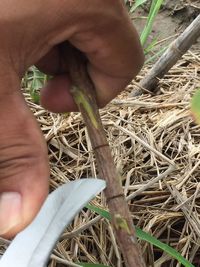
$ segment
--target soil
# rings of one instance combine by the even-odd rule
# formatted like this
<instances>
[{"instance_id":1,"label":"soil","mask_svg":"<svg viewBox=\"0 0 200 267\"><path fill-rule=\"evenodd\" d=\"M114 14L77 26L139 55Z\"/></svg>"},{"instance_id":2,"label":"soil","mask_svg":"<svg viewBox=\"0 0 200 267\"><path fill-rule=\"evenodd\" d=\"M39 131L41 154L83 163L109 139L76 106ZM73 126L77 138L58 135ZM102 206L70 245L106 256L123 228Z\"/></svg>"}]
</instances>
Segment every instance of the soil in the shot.
<instances>
[{"instance_id":1,"label":"soil","mask_svg":"<svg viewBox=\"0 0 200 267\"><path fill-rule=\"evenodd\" d=\"M200 0L165 0L159 13L156 18L153 26L153 30L150 36L149 41L150 42L155 38L159 41L161 41L161 45L156 48L159 50L161 46L169 44L177 35L184 31L184 30L200 13ZM137 29L140 34L143 29L149 12L151 1L149 1L133 13L132 18L133 22ZM194 49L200 43L199 39L198 44L194 45Z\"/></svg>"}]
</instances>

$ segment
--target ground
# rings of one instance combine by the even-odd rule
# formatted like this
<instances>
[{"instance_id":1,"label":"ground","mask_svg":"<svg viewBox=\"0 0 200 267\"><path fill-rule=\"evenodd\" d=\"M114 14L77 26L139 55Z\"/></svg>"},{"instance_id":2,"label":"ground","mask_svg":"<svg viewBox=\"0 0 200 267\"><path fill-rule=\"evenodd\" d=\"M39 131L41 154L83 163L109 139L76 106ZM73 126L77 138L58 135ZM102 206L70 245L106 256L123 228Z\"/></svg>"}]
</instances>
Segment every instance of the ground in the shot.
<instances>
[{"instance_id":1,"label":"ground","mask_svg":"<svg viewBox=\"0 0 200 267\"><path fill-rule=\"evenodd\" d=\"M185 29L185 27L189 25L193 20L200 12L200 4L198 0L189 1L185 0L165 0L162 6L161 10L156 18L154 23L152 36L156 36L156 35L160 38L168 38L173 35L179 33ZM148 16L151 1L148 1L149 4L146 4L140 8L132 15L133 21L136 26L137 30L140 32L143 30L145 22L145 17Z\"/></svg>"},{"instance_id":2,"label":"ground","mask_svg":"<svg viewBox=\"0 0 200 267\"><path fill-rule=\"evenodd\" d=\"M128 99L129 93L147 73L152 63L146 65L133 83L128 87L127 91L114 100L105 109L101 110L101 115L118 171L121 176L125 195L129 198L129 204L135 225L167 244L173 247L196 267L200 266L200 189L199 185L200 169L200 126L193 121L190 110L191 97L200 85L200 45L194 45L160 82L157 95L144 95ZM50 114L32 101L29 90L24 87L24 94L40 125L48 145L51 170L51 188L53 189L66 182L84 177L97 177L98 174L86 128L79 113L63 114ZM52 253L58 257L50 260L49 267L78 266L73 263L82 262L99 263L114 267L123 267L124 263L121 257L109 222L85 208L66 230ZM199 10L199 1L167 0L157 18L151 38L158 37L160 41L166 38L170 41L189 24ZM139 241L147 267L166 267L181 266L167 254L146 242ZM133 21L140 32L143 27L143 20L137 16L145 15L148 10L148 5L146 5L133 15ZM106 210L105 198L102 194L91 203ZM4 251L7 243L0 239L0 250ZM166 44L163 40L162 44Z\"/></svg>"}]
</instances>

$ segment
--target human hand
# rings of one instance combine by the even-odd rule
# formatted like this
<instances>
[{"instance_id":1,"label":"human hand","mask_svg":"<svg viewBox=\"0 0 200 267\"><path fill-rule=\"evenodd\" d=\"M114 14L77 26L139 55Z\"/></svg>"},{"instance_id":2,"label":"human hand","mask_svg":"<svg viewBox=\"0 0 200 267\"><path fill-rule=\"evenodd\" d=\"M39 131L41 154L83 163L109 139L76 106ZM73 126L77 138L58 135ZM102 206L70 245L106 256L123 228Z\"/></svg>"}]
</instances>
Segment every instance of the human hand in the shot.
<instances>
[{"instance_id":1,"label":"human hand","mask_svg":"<svg viewBox=\"0 0 200 267\"><path fill-rule=\"evenodd\" d=\"M44 1L34 0L0 0L0 34L1 38L0 49L0 79L1 83L0 92L0 187L0 236L11 237L30 223L37 213L48 193L48 182L49 172L47 152L45 142L33 116L27 107L20 91L20 81L28 67L34 64L46 73L55 76L41 91L41 102L44 107L54 112L60 112L77 110L69 91L71 84L67 75L68 65L63 56L63 43L68 41L86 55L88 59L88 71L94 83L99 106L103 106L119 93L139 71L143 62L143 55L138 38L121 0L109 0L105 1L95 0L63 0L59 2L52 0Z\"/></svg>"}]
</instances>

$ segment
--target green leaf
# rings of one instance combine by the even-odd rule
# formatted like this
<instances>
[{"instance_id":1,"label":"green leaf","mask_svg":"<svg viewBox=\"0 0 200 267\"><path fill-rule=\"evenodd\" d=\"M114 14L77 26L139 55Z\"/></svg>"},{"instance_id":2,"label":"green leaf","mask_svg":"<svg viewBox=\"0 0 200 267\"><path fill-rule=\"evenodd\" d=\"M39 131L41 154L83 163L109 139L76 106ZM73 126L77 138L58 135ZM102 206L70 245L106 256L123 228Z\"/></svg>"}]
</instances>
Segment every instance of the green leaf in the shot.
<instances>
[{"instance_id":1,"label":"green leaf","mask_svg":"<svg viewBox=\"0 0 200 267\"><path fill-rule=\"evenodd\" d=\"M32 100L35 104L39 104L40 102L40 94L36 91L32 90L34 91L31 91L30 93Z\"/></svg>"},{"instance_id":2,"label":"green leaf","mask_svg":"<svg viewBox=\"0 0 200 267\"><path fill-rule=\"evenodd\" d=\"M195 120L199 125L200 123L200 89L198 89L195 93L193 97L192 96L191 107L192 114Z\"/></svg>"},{"instance_id":3,"label":"green leaf","mask_svg":"<svg viewBox=\"0 0 200 267\"><path fill-rule=\"evenodd\" d=\"M148 15L147 21L143 31L140 37L141 42L143 46L145 45L148 38L152 30L153 24L156 17L160 9L163 2L163 0L153 0L151 6L150 11Z\"/></svg>"},{"instance_id":4,"label":"green leaf","mask_svg":"<svg viewBox=\"0 0 200 267\"><path fill-rule=\"evenodd\" d=\"M103 209L97 207L93 205L87 204L86 207L91 210L102 216L104 218L105 218L110 221L111 220L111 216L109 212Z\"/></svg>"},{"instance_id":5,"label":"green leaf","mask_svg":"<svg viewBox=\"0 0 200 267\"><path fill-rule=\"evenodd\" d=\"M140 6L146 2L148 1L146 0L136 0L133 6L131 7L130 12L132 13L133 12Z\"/></svg>"},{"instance_id":6,"label":"green leaf","mask_svg":"<svg viewBox=\"0 0 200 267\"><path fill-rule=\"evenodd\" d=\"M152 56L148 58L145 62L145 64L147 64L155 60L155 59L159 59L157 58L166 51L167 47L164 47L161 49Z\"/></svg>"},{"instance_id":7,"label":"green leaf","mask_svg":"<svg viewBox=\"0 0 200 267\"><path fill-rule=\"evenodd\" d=\"M168 245L160 241L154 237L149 234L145 232L139 228L136 227L136 234L139 239L142 240L146 241L151 244L161 249L172 257L176 259L180 263L184 266L187 267L196 267L193 265L187 260L178 252L174 249Z\"/></svg>"},{"instance_id":8,"label":"green leaf","mask_svg":"<svg viewBox=\"0 0 200 267\"><path fill-rule=\"evenodd\" d=\"M180 263L184 266L187 267L196 267L193 265L187 260L178 252L167 244L163 243L149 234L140 229L141 228L136 227L136 236L141 240L146 241L151 244L159 248L168 254L172 257L176 259ZM97 207L93 205L88 204L86 207L91 210L95 212L105 218L109 220L111 220L111 216L109 212L103 209ZM200 93L199 96L200 98Z\"/></svg>"}]
</instances>

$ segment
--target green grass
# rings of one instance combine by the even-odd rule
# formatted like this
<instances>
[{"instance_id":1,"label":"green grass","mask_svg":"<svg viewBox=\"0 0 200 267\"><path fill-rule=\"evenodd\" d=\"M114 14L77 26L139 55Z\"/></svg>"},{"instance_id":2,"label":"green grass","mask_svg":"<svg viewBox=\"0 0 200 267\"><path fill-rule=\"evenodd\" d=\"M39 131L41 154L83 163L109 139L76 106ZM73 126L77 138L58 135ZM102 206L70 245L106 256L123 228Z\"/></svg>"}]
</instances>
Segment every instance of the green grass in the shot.
<instances>
[{"instance_id":1,"label":"green grass","mask_svg":"<svg viewBox=\"0 0 200 267\"><path fill-rule=\"evenodd\" d=\"M23 82L25 85L24 87L28 89L33 102L37 104L39 104L40 100L40 90L49 78L48 76L42 73L35 67L31 67L29 71L27 72L25 78L24 76ZM147 45L148 40L151 33L152 32L153 24L158 13L163 2L163 0L152 0L150 11L146 19L146 24L143 31L142 32L140 37L142 45L143 45L145 54L149 54L154 48L155 47L157 42L157 38L156 38ZM134 3L128 0L124 0L128 8L130 13L132 13L139 7L147 2L147 0L138 0L134 1ZM147 61L144 63L148 63L151 62L157 58L166 48L161 48L160 51L156 52L153 56L148 57Z\"/></svg>"},{"instance_id":2,"label":"green grass","mask_svg":"<svg viewBox=\"0 0 200 267\"><path fill-rule=\"evenodd\" d=\"M33 65L26 74L22 82L24 88L27 88L30 93L33 103L38 104L39 104L40 100L40 90L47 81L49 78L48 76L41 72L35 67Z\"/></svg>"},{"instance_id":3,"label":"green grass","mask_svg":"<svg viewBox=\"0 0 200 267\"><path fill-rule=\"evenodd\" d=\"M200 124L200 89L197 89L193 97L192 96L191 105L191 111L195 121L196 121L197 124Z\"/></svg>"},{"instance_id":4,"label":"green grass","mask_svg":"<svg viewBox=\"0 0 200 267\"><path fill-rule=\"evenodd\" d=\"M163 2L163 0L152 0L152 1L149 14L148 15L146 24L142 33L140 37L141 43L144 47L152 30L153 24L158 13L160 9Z\"/></svg>"},{"instance_id":5,"label":"green grass","mask_svg":"<svg viewBox=\"0 0 200 267\"><path fill-rule=\"evenodd\" d=\"M149 13L146 19L145 27L144 28L140 36L140 39L141 43L144 48L144 53L147 54L152 51L154 47L155 47L157 42L157 38L156 38L148 44L149 38L151 34L156 17L164 1L165 0L152 0ZM146 4L147 0L137 0L133 2L133 3L129 1L126 1L126 5L127 5L131 14L134 13L137 8L145 4Z\"/></svg>"},{"instance_id":6,"label":"green grass","mask_svg":"<svg viewBox=\"0 0 200 267\"><path fill-rule=\"evenodd\" d=\"M146 2L148 1L146 0L136 0L132 6L130 10L131 14L132 13L140 6Z\"/></svg>"}]
</instances>

